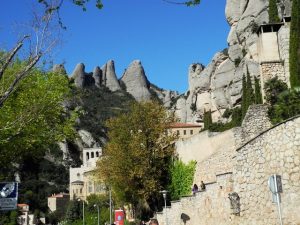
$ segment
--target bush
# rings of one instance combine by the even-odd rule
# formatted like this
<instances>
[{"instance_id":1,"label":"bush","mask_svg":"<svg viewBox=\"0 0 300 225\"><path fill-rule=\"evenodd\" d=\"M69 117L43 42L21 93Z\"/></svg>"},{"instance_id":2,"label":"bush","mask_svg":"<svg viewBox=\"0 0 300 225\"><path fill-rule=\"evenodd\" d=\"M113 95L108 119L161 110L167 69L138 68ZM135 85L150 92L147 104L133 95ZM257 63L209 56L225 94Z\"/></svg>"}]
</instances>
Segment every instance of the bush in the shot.
<instances>
[{"instance_id":1,"label":"bush","mask_svg":"<svg viewBox=\"0 0 300 225\"><path fill-rule=\"evenodd\" d=\"M169 185L169 189L172 201L173 200L177 200L182 196L186 195L191 194L191 189L193 182L194 175L196 166L196 162L194 161L190 161L189 163L185 164L180 160L175 160L173 164L170 169L171 173L171 184Z\"/></svg>"},{"instance_id":2,"label":"bush","mask_svg":"<svg viewBox=\"0 0 300 225\"><path fill-rule=\"evenodd\" d=\"M287 119L300 114L300 90L293 89L293 90L284 91L279 95L275 104L270 106L269 109L268 113L272 123L275 124L283 121Z\"/></svg>"}]
</instances>

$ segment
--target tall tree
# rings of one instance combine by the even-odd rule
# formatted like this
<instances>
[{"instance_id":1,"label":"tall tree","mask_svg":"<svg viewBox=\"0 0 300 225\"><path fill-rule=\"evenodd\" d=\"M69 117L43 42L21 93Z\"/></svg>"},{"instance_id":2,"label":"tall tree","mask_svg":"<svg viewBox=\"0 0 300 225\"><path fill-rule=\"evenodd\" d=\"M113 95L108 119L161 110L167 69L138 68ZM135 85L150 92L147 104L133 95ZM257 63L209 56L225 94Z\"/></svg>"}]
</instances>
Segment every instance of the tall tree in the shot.
<instances>
[{"instance_id":1,"label":"tall tree","mask_svg":"<svg viewBox=\"0 0 300 225\"><path fill-rule=\"evenodd\" d=\"M211 110L210 110L206 112L205 110L204 115L204 120L203 118L204 122L204 128L205 130L209 129L212 123L212 119Z\"/></svg>"},{"instance_id":2,"label":"tall tree","mask_svg":"<svg viewBox=\"0 0 300 225\"><path fill-rule=\"evenodd\" d=\"M247 103L247 85L246 78L245 74L243 74L242 85L242 117L243 119L246 113L248 108Z\"/></svg>"},{"instance_id":3,"label":"tall tree","mask_svg":"<svg viewBox=\"0 0 300 225\"><path fill-rule=\"evenodd\" d=\"M131 203L136 207L140 201L147 202L156 197L160 190L166 187L169 174L168 167L168 162L174 153L174 149L172 143L175 137L167 132L170 125L174 121L174 117L167 112L164 107L155 102L132 103L130 111L110 120L107 122L109 142L105 147L103 157L97 165L99 178L104 180L107 184L111 185L118 199L123 202Z\"/></svg>"},{"instance_id":4,"label":"tall tree","mask_svg":"<svg viewBox=\"0 0 300 225\"><path fill-rule=\"evenodd\" d=\"M290 65L290 83L292 88L295 87L299 87L300 85L300 0L293 0L292 3L292 11L291 15L292 19L291 18L290 37L290 49L289 47L290 57L289 61Z\"/></svg>"},{"instance_id":5,"label":"tall tree","mask_svg":"<svg viewBox=\"0 0 300 225\"><path fill-rule=\"evenodd\" d=\"M31 70L37 65L39 61L51 51L58 42L59 35L53 24L54 22L56 25L56 20L54 16L54 12L50 11L44 12L32 12L34 20L27 26L25 25L23 26L28 27L28 29L23 37L19 39L19 40L9 52L0 52L0 79L1 83L7 84L0 89L0 109L17 88L21 81L29 75ZM23 50L23 61L22 66L10 77L9 84L4 76L6 71L9 67L9 65L13 64L17 56L21 49Z\"/></svg>"},{"instance_id":6,"label":"tall tree","mask_svg":"<svg viewBox=\"0 0 300 225\"><path fill-rule=\"evenodd\" d=\"M278 15L278 11L277 7L276 0L269 0L269 22L272 23L276 23L280 22L279 16Z\"/></svg>"},{"instance_id":7,"label":"tall tree","mask_svg":"<svg viewBox=\"0 0 300 225\"><path fill-rule=\"evenodd\" d=\"M252 83L251 77L249 71L247 67L247 89L246 87L247 93L247 106L248 104L247 108L251 105L255 103L255 97L253 88Z\"/></svg>"},{"instance_id":8,"label":"tall tree","mask_svg":"<svg viewBox=\"0 0 300 225\"><path fill-rule=\"evenodd\" d=\"M7 165L12 162L17 162L24 155L28 154L32 151L45 150L50 145L64 138L68 135L73 135L73 125L76 117L75 114L70 117L63 106L63 102L68 96L70 92L68 78L64 75L53 73L49 73L43 72L37 69L32 69L28 75L18 86L0 110L0 152L2 157L0 159L0 166ZM23 69L23 62L16 62L7 68L3 76L3 88L10 85L11 80L15 79L15 75L18 71Z\"/></svg>"},{"instance_id":9,"label":"tall tree","mask_svg":"<svg viewBox=\"0 0 300 225\"><path fill-rule=\"evenodd\" d=\"M256 77L255 78L255 104L261 104L263 103L262 98L261 88L260 84L260 80Z\"/></svg>"}]
</instances>

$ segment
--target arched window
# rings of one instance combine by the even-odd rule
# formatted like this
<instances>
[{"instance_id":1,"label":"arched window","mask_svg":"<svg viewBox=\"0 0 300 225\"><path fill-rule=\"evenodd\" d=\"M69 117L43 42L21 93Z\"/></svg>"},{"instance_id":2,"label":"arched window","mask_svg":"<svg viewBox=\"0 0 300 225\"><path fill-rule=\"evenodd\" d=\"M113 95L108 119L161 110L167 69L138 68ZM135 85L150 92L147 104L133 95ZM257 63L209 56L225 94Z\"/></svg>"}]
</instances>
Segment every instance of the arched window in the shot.
<instances>
[{"instance_id":1,"label":"arched window","mask_svg":"<svg viewBox=\"0 0 300 225\"><path fill-rule=\"evenodd\" d=\"M87 152L86 155L87 160L89 160L89 152Z\"/></svg>"},{"instance_id":2,"label":"arched window","mask_svg":"<svg viewBox=\"0 0 300 225\"><path fill-rule=\"evenodd\" d=\"M96 156L98 159L99 155L99 152L97 150L96 152Z\"/></svg>"}]
</instances>

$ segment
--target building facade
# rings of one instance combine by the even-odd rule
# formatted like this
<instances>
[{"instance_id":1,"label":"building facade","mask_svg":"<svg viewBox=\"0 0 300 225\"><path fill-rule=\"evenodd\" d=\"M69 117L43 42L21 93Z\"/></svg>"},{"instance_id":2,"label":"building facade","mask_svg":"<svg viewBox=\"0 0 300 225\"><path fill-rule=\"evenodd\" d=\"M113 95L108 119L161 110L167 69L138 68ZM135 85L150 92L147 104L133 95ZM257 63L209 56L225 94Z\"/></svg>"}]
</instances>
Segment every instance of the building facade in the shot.
<instances>
[{"instance_id":1,"label":"building facade","mask_svg":"<svg viewBox=\"0 0 300 225\"><path fill-rule=\"evenodd\" d=\"M92 194L96 194L105 193L105 189L104 185L95 178L94 173L96 166L97 161L102 155L102 148L84 148L82 157L83 161L83 166L75 168L70 168L70 200L79 199L86 200L88 196Z\"/></svg>"}]
</instances>

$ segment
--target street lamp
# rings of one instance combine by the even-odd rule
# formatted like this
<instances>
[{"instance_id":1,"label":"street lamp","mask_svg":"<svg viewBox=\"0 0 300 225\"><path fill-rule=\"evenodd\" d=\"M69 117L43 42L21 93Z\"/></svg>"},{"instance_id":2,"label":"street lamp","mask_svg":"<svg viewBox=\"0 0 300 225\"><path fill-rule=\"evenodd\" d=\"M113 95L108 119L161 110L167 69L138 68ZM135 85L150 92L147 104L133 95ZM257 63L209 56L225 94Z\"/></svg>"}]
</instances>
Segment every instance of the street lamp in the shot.
<instances>
[{"instance_id":1,"label":"street lamp","mask_svg":"<svg viewBox=\"0 0 300 225\"><path fill-rule=\"evenodd\" d=\"M83 218L82 216L83 220L83 225L85 225L85 211L84 200L82 200L83 205L82 208L83 206ZM80 197L78 200L79 203L81 201Z\"/></svg>"},{"instance_id":2,"label":"street lamp","mask_svg":"<svg viewBox=\"0 0 300 225\"><path fill-rule=\"evenodd\" d=\"M169 191L164 190L159 192L162 193L164 199L165 207L165 211L166 219L165 217L166 223L166 225L168 225L167 210L166 202L167 192Z\"/></svg>"},{"instance_id":3,"label":"street lamp","mask_svg":"<svg viewBox=\"0 0 300 225\"><path fill-rule=\"evenodd\" d=\"M98 225L100 225L100 214L99 205L94 204L94 207L97 207L98 223Z\"/></svg>"}]
</instances>

